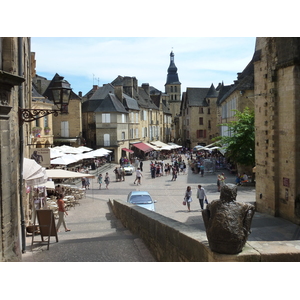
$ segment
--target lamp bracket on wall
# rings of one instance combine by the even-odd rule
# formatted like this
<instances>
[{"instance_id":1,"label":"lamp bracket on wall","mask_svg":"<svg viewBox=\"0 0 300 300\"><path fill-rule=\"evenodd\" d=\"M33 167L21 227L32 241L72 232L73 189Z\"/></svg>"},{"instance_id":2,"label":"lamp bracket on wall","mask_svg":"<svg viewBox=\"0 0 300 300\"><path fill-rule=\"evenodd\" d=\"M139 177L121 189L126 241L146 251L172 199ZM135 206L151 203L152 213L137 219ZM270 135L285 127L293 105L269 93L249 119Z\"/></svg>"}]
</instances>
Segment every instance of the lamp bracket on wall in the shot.
<instances>
[{"instance_id":1,"label":"lamp bracket on wall","mask_svg":"<svg viewBox=\"0 0 300 300\"><path fill-rule=\"evenodd\" d=\"M58 116L59 112L61 112L61 110L56 110L38 109L25 109L19 108L19 117L20 123L18 124L22 125L25 122L31 122L46 116L52 114L56 117Z\"/></svg>"}]
</instances>

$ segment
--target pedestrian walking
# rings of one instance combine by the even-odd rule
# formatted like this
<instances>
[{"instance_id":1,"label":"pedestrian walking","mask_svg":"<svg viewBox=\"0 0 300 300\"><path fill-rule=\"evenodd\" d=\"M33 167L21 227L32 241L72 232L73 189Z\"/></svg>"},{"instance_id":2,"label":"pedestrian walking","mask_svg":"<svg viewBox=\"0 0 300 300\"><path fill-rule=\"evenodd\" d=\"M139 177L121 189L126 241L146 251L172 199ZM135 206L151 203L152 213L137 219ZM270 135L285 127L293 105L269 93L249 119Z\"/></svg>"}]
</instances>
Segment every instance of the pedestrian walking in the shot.
<instances>
[{"instance_id":1,"label":"pedestrian walking","mask_svg":"<svg viewBox=\"0 0 300 300\"><path fill-rule=\"evenodd\" d=\"M100 175L98 177L99 189L101 189L102 181L103 177L102 174L98 174Z\"/></svg>"},{"instance_id":2,"label":"pedestrian walking","mask_svg":"<svg viewBox=\"0 0 300 300\"><path fill-rule=\"evenodd\" d=\"M82 188L86 188L86 178L84 177L83 176L81 180L82 182Z\"/></svg>"},{"instance_id":3,"label":"pedestrian walking","mask_svg":"<svg viewBox=\"0 0 300 300\"><path fill-rule=\"evenodd\" d=\"M143 161L140 161L140 169L142 173L143 170Z\"/></svg>"},{"instance_id":4,"label":"pedestrian walking","mask_svg":"<svg viewBox=\"0 0 300 300\"><path fill-rule=\"evenodd\" d=\"M183 173L185 176L186 172L186 165L184 161L183 162Z\"/></svg>"},{"instance_id":5,"label":"pedestrian walking","mask_svg":"<svg viewBox=\"0 0 300 300\"><path fill-rule=\"evenodd\" d=\"M123 166L120 168L121 178L122 179L120 180L125 181L125 177L126 173L125 175L125 170Z\"/></svg>"},{"instance_id":6,"label":"pedestrian walking","mask_svg":"<svg viewBox=\"0 0 300 300\"><path fill-rule=\"evenodd\" d=\"M120 178L120 175L118 167L115 167L114 171L116 179L116 182L118 182Z\"/></svg>"},{"instance_id":7,"label":"pedestrian walking","mask_svg":"<svg viewBox=\"0 0 300 300\"><path fill-rule=\"evenodd\" d=\"M218 175L217 183L218 191L220 192L221 187L225 185L225 181L226 177L225 177L224 173Z\"/></svg>"},{"instance_id":8,"label":"pedestrian walking","mask_svg":"<svg viewBox=\"0 0 300 300\"><path fill-rule=\"evenodd\" d=\"M106 189L108 189L108 188L110 181L109 175L107 171L105 177L104 181L106 185Z\"/></svg>"},{"instance_id":9,"label":"pedestrian walking","mask_svg":"<svg viewBox=\"0 0 300 300\"><path fill-rule=\"evenodd\" d=\"M139 167L136 171L136 178L134 182L134 184L135 184L137 180L137 185L140 184L141 184L141 177L143 176L141 171Z\"/></svg>"},{"instance_id":10,"label":"pedestrian walking","mask_svg":"<svg viewBox=\"0 0 300 300\"><path fill-rule=\"evenodd\" d=\"M204 166L202 163L200 166L200 172L202 178L204 175Z\"/></svg>"},{"instance_id":11,"label":"pedestrian walking","mask_svg":"<svg viewBox=\"0 0 300 300\"><path fill-rule=\"evenodd\" d=\"M172 177L171 181L176 181L177 177L177 172L178 174L176 167L174 167L176 166L172 167Z\"/></svg>"},{"instance_id":12,"label":"pedestrian walking","mask_svg":"<svg viewBox=\"0 0 300 300\"><path fill-rule=\"evenodd\" d=\"M156 168L154 164L155 163L151 163L150 168L151 174L151 178L155 178L156 176Z\"/></svg>"},{"instance_id":13,"label":"pedestrian walking","mask_svg":"<svg viewBox=\"0 0 300 300\"><path fill-rule=\"evenodd\" d=\"M65 229L65 232L71 231L67 227L64 216L66 215L64 214L68 215L68 214L65 208L65 204L63 200L64 196L63 194L59 194L57 201L58 208L58 212L59 218L57 225L57 232L59 232L59 229L62 223Z\"/></svg>"},{"instance_id":14,"label":"pedestrian walking","mask_svg":"<svg viewBox=\"0 0 300 300\"><path fill-rule=\"evenodd\" d=\"M89 178L86 178L86 182L85 183L86 189L91 189L89 188L90 184Z\"/></svg>"},{"instance_id":15,"label":"pedestrian walking","mask_svg":"<svg viewBox=\"0 0 300 300\"><path fill-rule=\"evenodd\" d=\"M186 203L188 210L189 212L190 210L190 204L192 201L192 191L190 186L187 186L187 187L184 198L184 202Z\"/></svg>"},{"instance_id":16,"label":"pedestrian walking","mask_svg":"<svg viewBox=\"0 0 300 300\"><path fill-rule=\"evenodd\" d=\"M207 196L204 188L200 185L198 185L197 193L197 197L199 200L200 206L203 211L204 208L204 200L208 201L207 200Z\"/></svg>"}]
</instances>

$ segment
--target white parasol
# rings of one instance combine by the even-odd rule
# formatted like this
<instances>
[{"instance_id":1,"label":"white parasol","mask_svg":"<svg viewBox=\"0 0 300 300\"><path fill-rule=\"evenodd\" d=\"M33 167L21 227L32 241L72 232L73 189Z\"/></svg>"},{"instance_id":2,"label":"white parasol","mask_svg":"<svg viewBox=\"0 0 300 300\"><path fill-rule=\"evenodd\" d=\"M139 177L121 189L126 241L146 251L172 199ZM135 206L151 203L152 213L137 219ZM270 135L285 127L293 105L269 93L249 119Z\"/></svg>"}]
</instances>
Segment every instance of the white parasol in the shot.
<instances>
[{"instance_id":1,"label":"white parasol","mask_svg":"<svg viewBox=\"0 0 300 300\"><path fill-rule=\"evenodd\" d=\"M46 172L48 178L56 179L73 178L78 178L85 177L94 178L95 176L90 174L84 173L75 172L59 169L47 169Z\"/></svg>"},{"instance_id":2,"label":"white parasol","mask_svg":"<svg viewBox=\"0 0 300 300\"><path fill-rule=\"evenodd\" d=\"M79 159L74 157L76 155L68 155L66 154L62 156L54 159L49 162L54 165L56 164L57 165L68 165L76 162L81 159Z\"/></svg>"},{"instance_id":3,"label":"white parasol","mask_svg":"<svg viewBox=\"0 0 300 300\"><path fill-rule=\"evenodd\" d=\"M40 165L34 160L33 159L23 158L23 178L28 186L31 186L44 183L47 181L47 176L44 168Z\"/></svg>"}]
</instances>

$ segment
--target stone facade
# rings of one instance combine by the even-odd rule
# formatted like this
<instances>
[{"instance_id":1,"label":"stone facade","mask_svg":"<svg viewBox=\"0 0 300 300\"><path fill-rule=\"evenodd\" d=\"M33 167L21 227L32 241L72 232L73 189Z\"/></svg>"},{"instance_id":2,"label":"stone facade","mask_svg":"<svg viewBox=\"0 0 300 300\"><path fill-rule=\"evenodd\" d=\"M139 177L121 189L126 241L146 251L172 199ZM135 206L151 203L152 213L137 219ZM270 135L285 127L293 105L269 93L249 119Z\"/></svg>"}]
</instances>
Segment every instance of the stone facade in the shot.
<instances>
[{"instance_id":1,"label":"stone facade","mask_svg":"<svg viewBox=\"0 0 300 300\"><path fill-rule=\"evenodd\" d=\"M300 225L300 187L299 183L300 175L300 105L299 101L300 87L300 38L257 38L254 67L255 73L255 102L256 168L256 202L258 211L285 218Z\"/></svg>"},{"instance_id":2,"label":"stone facade","mask_svg":"<svg viewBox=\"0 0 300 300\"><path fill-rule=\"evenodd\" d=\"M119 162L120 158L126 156L131 159L134 156L145 157L144 153L134 147L134 143L148 143L159 140L165 142L169 142L171 138L171 113L167 106L166 102L163 98L162 93L152 87L147 83L143 83L139 87L137 78L126 76L118 76L114 81L97 88L93 87L93 90L87 93L82 99L87 99L82 103L83 121L83 135L87 141L87 146L94 148L99 148L104 147L112 151L111 157L114 162ZM127 148L136 153L128 155ZM104 120L105 114L110 121Z\"/></svg>"},{"instance_id":3,"label":"stone facade","mask_svg":"<svg viewBox=\"0 0 300 300\"><path fill-rule=\"evenodd\" d=\"M38 142L42 145L46 140L47 146L50 142L50 146L55 145L63 145L80 146L82 143L82 114L81 110L82 100L78 95L71 91L70 101L68 107L68 114L58 114L54 119L52 115L47 116L48 122L51 129L51 134L45 137L45 134L35 141L37 144ZM33 76L33 83L38 93L42 95L42 97L47 98L51 100L51 94L49 89L52 85L54 80L55 80L60 76L57 74L55 74L52 81L45 78L37 75ZM50 103L39 103L39 106L43 108L46 105L52 109L57 109L57 108L52 101L47 101ZM42 118L36 122L40 127L44 128L45 118Z\"/></svg>"},{"instance_id":4,"label":"stone facade","mask_svg":"<svg viewBox=\"0 0 300 300\"><path fill-rule=\"evenodd\" d=\"M213 85L209 88L187 88L187 89L183 96L181 108L182 128L182 133L181 137L182 141L182 145L189 148L193 148L197 145L208 145L212 143L212 138L218 136L217 119L217 99L218 95Z\"/></svg>"},{"instance_id":5,"label":"stone facade","mask_svg":"<svg viewBox=\"0 0 300 300\"><path fill-rule=\"evenodd\" d=\"M21 176L22 172L23 156L28 157L28 153L26 137L30 130L29 125L25 124L21 127L18 118L18 107L30 107L32 90L31 85L30 44L30 38L2 37L0 39L0 144L1 171L0 182L0 224L1 228L0 235L0 261L21 261L21 254L25 249L25 230L23 204L23 196L25 199L25 191Z\"/></svg>"}]
</instances>

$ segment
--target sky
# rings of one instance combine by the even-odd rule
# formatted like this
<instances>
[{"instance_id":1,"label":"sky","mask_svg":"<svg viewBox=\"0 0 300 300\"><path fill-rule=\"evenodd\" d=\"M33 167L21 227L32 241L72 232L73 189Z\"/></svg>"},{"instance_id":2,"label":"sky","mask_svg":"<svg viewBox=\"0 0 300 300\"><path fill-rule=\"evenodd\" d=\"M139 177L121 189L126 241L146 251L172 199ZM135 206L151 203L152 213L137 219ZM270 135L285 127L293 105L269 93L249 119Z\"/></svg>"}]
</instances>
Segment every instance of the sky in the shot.
<instances>
[{"instance_id":1,"label":"sky","mask_svg":"<svg viewBox=\"0 0 300 300\"><path fill-rule=\"evenodd\" d=\"M31 37L31 51L35 53L37 74L51 80L56 73L64 77L71 85L75 94L81 91L84 96L95 84L100 86L111 82L119 75L124 76L137 77L139 87L144 83L148 83L164 93L168 69L170 62L170 52L174 52L175 64L178 70L178 74L181 85L181 92L185 91L187 87L210 87L211 83L216 87L221 81L226 85L232 84L237 78L237 73L242 72L252 58L255 48L255 37Z\"/></svg>"}]
</instances>

